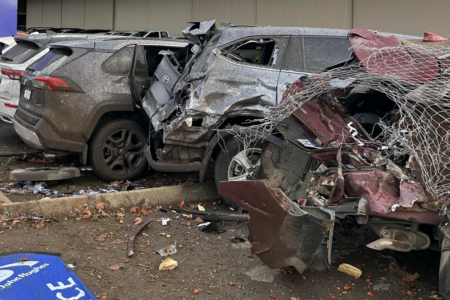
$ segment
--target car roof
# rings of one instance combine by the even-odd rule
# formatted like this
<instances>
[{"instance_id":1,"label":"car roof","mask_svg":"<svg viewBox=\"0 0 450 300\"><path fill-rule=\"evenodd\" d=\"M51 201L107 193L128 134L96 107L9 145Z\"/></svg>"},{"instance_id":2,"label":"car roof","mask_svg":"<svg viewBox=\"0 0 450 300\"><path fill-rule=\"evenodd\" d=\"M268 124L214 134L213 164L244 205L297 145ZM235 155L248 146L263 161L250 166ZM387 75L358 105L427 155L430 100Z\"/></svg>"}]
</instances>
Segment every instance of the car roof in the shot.
<instances>
[{"instance_id":1,"label":"car roof","mask_svg":"<svg viewBox=\"0 0 450 300\"><path fill-rule=\"evenodd\" d=\"M347 37L349 30L341 29L320 28L300 27L293 27L251 26L238 26L232 25L225 27L219 28L218 31L222 32L221 41L225 42L249 36L275 36L279 35L318 36L324 36ZM416 39L421 37L398 34L388 33L380 33L378 34L394 35L398 38L403 39Z\"/></svg>"},{"instance_id":2,"label":"car roof","mask_svg":"<svg viewBox=\"0 0 450 300\"><path fill-rule=\"evenodd\" d=\"M16 42L19 41L29 41L34 43L41 47L50 42L52 43L64 41L72 41L87 40L110 39L116 39L119 37L108 35L93 35L89 34L72 33L62 34L51 34L53 35L42 34L25 36L15 37Z\"/></svg>"},{"instance_id":3,"label":"car roof","mask_svg":"<svg viewBox=\"0 0 450 300\"><path fill-rule=\"evenodd\" d=\"M128 37L122 37L118 39L110 39L90 41L69 41L56 43L52 43L51 48L65 47L84 48L94 48L97 50L107 52L114 52L117 50L127 46L128 45L153 45L158 46L179 47L181 48L189 45L189 41L178 40L170 39L162 38L164 39L149 38L141 39L143 38Z\"/></svg>"}]
</instances>

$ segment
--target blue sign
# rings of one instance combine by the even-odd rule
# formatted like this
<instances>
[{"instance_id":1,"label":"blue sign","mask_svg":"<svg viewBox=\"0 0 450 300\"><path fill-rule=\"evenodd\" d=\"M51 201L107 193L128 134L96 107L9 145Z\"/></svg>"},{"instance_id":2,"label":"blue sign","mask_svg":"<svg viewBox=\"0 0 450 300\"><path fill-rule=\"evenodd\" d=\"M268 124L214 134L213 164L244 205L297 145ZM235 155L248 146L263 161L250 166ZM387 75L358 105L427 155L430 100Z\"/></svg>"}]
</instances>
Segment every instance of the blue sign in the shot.
<instances>
[{"instance_id":1,"label":"blue sign","mask_svg":"<svg viewBox=\"0 0 450 300\"><path fill-rule=\"evenodd\" d=\"M17 34L17 20L18 0L0 0L0 37L11 36L11 35L16 36Z\"/></svg>"},{"instance_id":2,"label":"blue sign","mask_svg":"<svg viewBox=\"0 0 450 300\"><path fill-rule=\"evenodd\" d=\"M95 296L88 290L78 278L73 271L67 269L65 263L60 259L59 255L31 253L16 253L0 256L0 300L17 300L21 299L25 300L40 300L44 299L49 300L96 300Z\"/></svg>"}]
</instances>

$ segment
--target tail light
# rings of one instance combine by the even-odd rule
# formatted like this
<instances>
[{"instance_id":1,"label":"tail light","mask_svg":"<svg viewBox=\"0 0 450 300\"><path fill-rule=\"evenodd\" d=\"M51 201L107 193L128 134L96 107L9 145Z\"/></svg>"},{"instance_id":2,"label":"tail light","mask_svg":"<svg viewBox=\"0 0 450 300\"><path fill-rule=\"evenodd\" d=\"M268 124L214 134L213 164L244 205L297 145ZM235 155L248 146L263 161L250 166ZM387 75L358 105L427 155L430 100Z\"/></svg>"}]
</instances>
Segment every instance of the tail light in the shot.
<instances>
[{"instance_id":1,"label":"tail light","mask_svg":"<svg viewBox=\"0 0 450 300\"><path fill-rule=\"evenodd\" d=\"M52 91L57 91L61 89L69 88L70 86L63 80L59 78L37 76L37 77L34 78L35 82L35 86L39 88L44 89L48 88Z\"/></svg>"},{"instance_id":2,"label":"tail light","mask_svg":"<svg viewBox=\"0 0 450 300\"><path fill-rule=\"evenodd\" d=\"M13 108L17 109L19 107L17 105L7 104L6 103L4 104L6 107Z\"/></svg>"},{"instance_id":3,"label":"tail light","mask_svg":"<svg viewBox=\"0 0 450 300\"><path fill-rule=\"evenodd\" d=\"M11 70L5 69L1 69L1 73L8 76L11 80L20 80L20 78L24 73L24 71Z\"/></svg>"}]
</instances>

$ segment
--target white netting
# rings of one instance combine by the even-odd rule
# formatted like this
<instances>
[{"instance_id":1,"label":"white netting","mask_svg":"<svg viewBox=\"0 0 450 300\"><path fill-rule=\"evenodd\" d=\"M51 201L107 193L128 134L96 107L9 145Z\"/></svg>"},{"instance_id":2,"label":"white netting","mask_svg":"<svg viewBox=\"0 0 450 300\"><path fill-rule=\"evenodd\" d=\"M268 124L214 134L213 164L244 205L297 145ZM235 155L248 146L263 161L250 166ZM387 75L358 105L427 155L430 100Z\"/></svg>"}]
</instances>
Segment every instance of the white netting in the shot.
<instances>
[{"instance_id":1,"label":"white netting","mask_svg":"<svg viewBox=\"0 0 450 300\"><path fill-rule=\"evenodd\" d=\"M227 129L248 148L257 141L272 133L278 124L298 109L302 110L308 101L330 101L325 95L340 88L347 91L353 89L368 89L382 93L396 104L394 113L382 119L380 123L381 133L371 143L366 139L359 139L364 143L363 147L373 150L375 145L380 149L391 149L390 152L382 152L384 156L388 156L393 160L400 157L412 157L419 166L424 187L432 196L441 196L450 192L450 146L449 142L450 116L450 74L446 73L450 62L448 48L431 44L417 44L405 42L403 46L378 48L357 48L366 53L366 57L360 61L356 60L344 66L314 75L308 78L302 78L302 88L294 93L286 93L280 106L268 109L260 123L249 126L234 126ZM347 133L339 132L342 136L341 146L359 143Z\"/></svg>"}]
</instances>

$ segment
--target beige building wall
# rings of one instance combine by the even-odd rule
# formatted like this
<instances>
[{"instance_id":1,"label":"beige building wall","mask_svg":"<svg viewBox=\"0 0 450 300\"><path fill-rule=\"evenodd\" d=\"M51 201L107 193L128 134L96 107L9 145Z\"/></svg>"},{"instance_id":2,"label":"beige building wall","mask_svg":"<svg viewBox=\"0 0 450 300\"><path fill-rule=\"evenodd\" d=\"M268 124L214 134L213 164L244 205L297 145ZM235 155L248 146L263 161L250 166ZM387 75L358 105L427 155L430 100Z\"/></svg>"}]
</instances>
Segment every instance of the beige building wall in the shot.
<instances>
[{"instance_id":1,"label":"beige building wall","mask_svg":"<svg viewBox=\"0 0 450 300\"><path fill-rule=\"evenodd\" d=\"M114 0L85 0L84 4L85 6L85 23L84 28L89 29L108 29L113 30L114 28L113 19L114 21Z\"/></svg>"},{"instance_id":2,"label":"beige building wall","mask_svg":"<svg viewBox=\"0 0 450 300\"><path fill-rule=\"evenodd\" d=\"M156 29L167 29L172 36L180 36L182 30L189 26L186 22L216 19L219 27L221 22L230 22L234 24L317 27L350 29L355 28L371 29L383 31L417 35L422 36L424 31L430 31L450 38L450 32L447 25L447 16L450 9L450 0L433 0L429 1L421 0L28 0L27 19L27 27L43 26L64 27L71 27L125 30Z\"/></svg>"},{"instance_id":3,"label":"beige building wall","mask_svg":"<svg viewBox=\"0 0 450 300\"><path fill-rule=\"evenodd\" d=\"M353 27L367 29L374 29L384 31L422 36L424 31L428 31L448 37L450 37L450 32L448 24L448 17L450 10L450 0L398 0L353 0Z\"/></svg>"},{"instance_id":4,"label":"beige building wall","mask_svg":"<svg viewBox=\"0 0 450 300\"><path fill-rule=\"evenodd\" d=\"M43 0L42 13L42 26L57 27L61 27L61 0Z\"/></svg>"},{"instance_id":5,"label":"beige building wall","mask_svg":"<svg viewBox=\"0 0 450 300\"><path fill-rule=\"evenodd\" d=\"M26 22L27 28L30 27L35 27L42 26L42 14L43 0L28 0L27 3L27 9Z\"/></svg>"},{"instance_id":6,"label":"beige building wall","mask_svg":"<svg viewBox=\"0 0 450 300\"><path fill-rule=\"evenodd\" d=\"M216 19L216 26L220 26L221 22L230 22L234 24L256 25L257 9L257 0L231 0L227 1L219 0L193 0L193 6L192 21L199 21Z\"/></svg>"},{"instance_id":7,"label":"beige building wall","mask_svg":"<svg viewBox=\"0 0 450 300\"><path fill-rule=\"evenodd\" d=\"M181 31L189 26L188 22L192 20L193 6L192 0L166 0L162 1L158 0L149 0L148 21L147 29L163 29L168 30L171 36L182 36Z\"/></svg>"},{"instance_id":8,"label":"beige building wall","mask_svg":"<svg viewBox=\"0 0 450 300\"><path fill-rule=\"evenodd\" d=\"M84 0L62 0L61 27L74 28L84 28L85 22L85 5Z\"/></svg>"},{"instance_id":9,"label":"beige building wall","mask_svg":"<svg viewBox=\"0 0 450 300\"><path fill-rule=\"evenodd\" d=\"M142 30L147 28L148 22L149 12L148 14L149 6L149 0L115 0L114 19L114 29L119 30Z\"/></svg>"},{"instance_id":10,"label":"beige building wall","mask_svg":"<svg viewBox=\"0 0 450 300\"><path fill-rule=\"evenodd\" d=\"M279 26L308 27L314 27L335 28L346 29L351 28L352 20L352 0L257 0L257 25L266 26L264 25ZM379 3L378 1L373 1Z\"/></svg>"}]
</instances>

